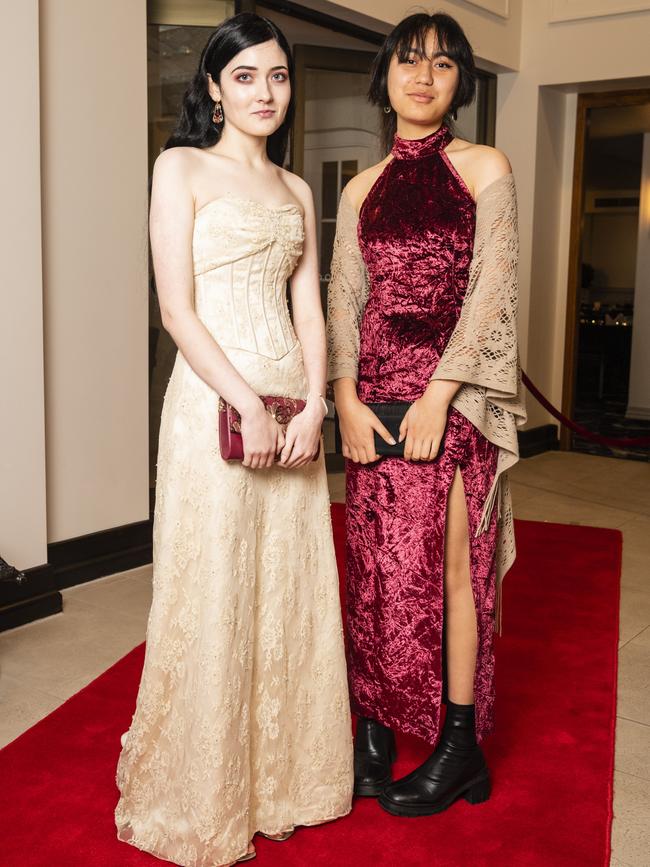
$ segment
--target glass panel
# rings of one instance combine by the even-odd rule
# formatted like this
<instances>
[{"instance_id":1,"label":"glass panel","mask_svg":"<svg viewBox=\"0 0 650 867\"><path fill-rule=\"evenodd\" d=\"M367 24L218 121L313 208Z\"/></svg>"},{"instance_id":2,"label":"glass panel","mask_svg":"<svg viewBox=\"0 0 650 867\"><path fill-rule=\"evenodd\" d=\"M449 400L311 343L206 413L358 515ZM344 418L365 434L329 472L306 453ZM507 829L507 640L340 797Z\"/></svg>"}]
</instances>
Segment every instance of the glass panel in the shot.
<instances>
[{"instance_id":1,"label":"glass panel","mask_svg":"<svg viewBox=\"0 0 650 867\"><path fill-rule=\"evenodd\" d=\"M148 108L149 130L149 167L151 172L155 160L172 131L177 119L183 95L197 68L201 52L214 27L204 27L164 25L148 25Z\"/></svg>"},{"instance_id":2,"label":"glass panel","mask_svg":"<svg viewBox=\"0 0 650 867\"><path fill-rule=\"evenodd\" d=\"M345 160L342 162L341 183L341 190L345 187L348 182L358 174L358 160Z\"/></svg>"},{"instance_id":3,"label":"glass panel","mask_svg":"<svg viewBox=\"0 0 650 867\"><path fill-rule=\"evenodd\" d=\"M587 110L583 181L584 189L581 247L580 254L574 417L581 423L604 436L630 437L643 436L647 431L646 423L631 415L628 408L629 385L633 371L633 324L638 324L638 312L635 308L639 243L643 236L639 230L644 138L650 130L650 104L645 105L593 107ZM611 452L573 434L573 449L610 456ZM647 451L630 449L617 451L616 456L647 460Z\"/></svg>"},{"instance_id":4,"label":"glass panel","mask_svg":"<svg viewBox=\"0 0 650 867\"><path fill-rule=\"evenodd\" d=\"M336 215L341 186L357 173L379 161L382 156L379 143L377 110L367 102L368 73L308 68L305 72L304 137L304 177L313 191L319 237L321 284L321 296L325 310ZM341 51L343 64L345 52Z\"/></svg>"},{"instance_id":5,"label":"glass panel","mask_svg":"<svg viewBox=\"0 0 650 867\"><path fill-rule=\"evenodd\" d=\"M322 164L322 218L335 218L337 209L338 199L338 162L334 161L324 161Z\"/></svg>"},{"instance_id":6,"label":"glass panel","mask_svg":"<svg viewBox=\"0 0 650 867\"><path fill-rule=\"evenodd\" d=\"M159 24L192 26L203 26L213 29L226 18L234 14L234 2L230 0L147 0L147 19L149 24Z\"/></svg>"}]
</instances>

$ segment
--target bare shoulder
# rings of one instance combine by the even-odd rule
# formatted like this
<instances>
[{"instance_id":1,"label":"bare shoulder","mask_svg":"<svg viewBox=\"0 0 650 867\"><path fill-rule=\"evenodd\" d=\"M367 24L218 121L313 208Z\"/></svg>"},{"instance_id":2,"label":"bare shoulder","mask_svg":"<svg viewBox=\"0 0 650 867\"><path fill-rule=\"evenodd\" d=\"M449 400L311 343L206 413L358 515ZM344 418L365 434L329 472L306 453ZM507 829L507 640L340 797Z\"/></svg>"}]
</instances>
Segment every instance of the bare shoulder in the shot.
<instances>
[{"instance_id":1,"label":"bare shoulder","mask_svg":"<svg viewBox=\"0 0 650 867\"><path fill-rule=\"evenodd\" d=\"M364 201L370 190L392 158L389 154L384 160L364 170L349 181L344 190L350 201L358 213Z\"/></svg>"},{"instance_id":2,"label":"bare shoulder","mask_svg":"<svg viewBox=\"0 0 650 867\"><path fill-rule=\"evenodd\" d=\"M188 177L195 168L197 163L197 156L195 148L187 147L173 147L166 150L162 151L156 159L154 165L154 177L161 179L184 177Z\"/></svg>"},{"instance_id":3,"label":"bare shoulder","mask_svg":"<svg viewBox=\"0 0 650 867\"><path fill-rule=\"evenodd\" d=\"M499 149L486 145L476 144L460 139L454 139L447 150L448 154L474 194L475 199L488 186L498 179L512 172L510 163L506 155Z\"/></svg>"},{"instance_id":4,"label":"bare shoulder","mask_svg":"<svg viewBox=\"0 0 650 867\"><path fill-rule=\"evenodd\" d=\"M282 179L294 198L295 198L305 211L309 210L313 208L313 195L309 184L301 177L285 169L280 169Z\"/></svg>"},{"instance_id":5,"label":"bare shoulder","mask_svg":"<svg viewBox=\"0 0 650 867\"><path fill-rule=\"evenodd\" d=\"M162 152L157 158L154 164L152 183L152 202L163 200L174 200L180 203L186 201L193 201L196 177L200 170L200 155L195 148L187 147L174 147Z\"/></svg>"}]
</instances>

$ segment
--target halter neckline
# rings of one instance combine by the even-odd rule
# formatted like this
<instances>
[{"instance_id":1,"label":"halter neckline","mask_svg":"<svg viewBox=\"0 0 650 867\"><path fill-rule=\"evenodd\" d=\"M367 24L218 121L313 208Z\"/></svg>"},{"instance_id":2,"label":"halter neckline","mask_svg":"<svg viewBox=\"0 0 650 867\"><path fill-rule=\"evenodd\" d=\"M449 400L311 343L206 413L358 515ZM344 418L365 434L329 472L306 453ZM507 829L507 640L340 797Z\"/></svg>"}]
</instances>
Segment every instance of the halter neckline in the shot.
<instances>
[{"instance_id":1,"label":"halter neckline","mask_svg":"<svg viewBox=\"0 0 650 867\"><path fill-rule=\"evenodd\" d=\"M447 126L443 123L437 130L423 138L417 139L406 139L402 138L396 134L391 152L394 158L401 159L412 160L430 156L444 149L454 138Z\"/></svg>"}]
</instances>

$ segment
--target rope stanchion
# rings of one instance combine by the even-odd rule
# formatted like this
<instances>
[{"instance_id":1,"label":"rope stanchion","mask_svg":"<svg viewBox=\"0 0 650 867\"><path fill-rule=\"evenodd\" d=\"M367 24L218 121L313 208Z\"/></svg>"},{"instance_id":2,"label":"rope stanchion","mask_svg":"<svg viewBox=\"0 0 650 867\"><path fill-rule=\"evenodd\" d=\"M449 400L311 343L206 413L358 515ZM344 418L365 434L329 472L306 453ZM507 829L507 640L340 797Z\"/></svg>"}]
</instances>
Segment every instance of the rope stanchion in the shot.
<instances>
[{"instance_id":1,"label":"rope stanchion","mask_svg":"<svg viewBox=\"0 0 650 867\"><path fill-rule=\"evenodd\" d=\"M582 437L602 445L613 447L628 447L633 446L650 448L650 437L622 438L615 438L607 437L594 433L567 417L552 405L549 401L530 380L526 373L522 371L522 380L525 386L541 405L555 418L562 424Z\"/></svg>"}]
</instances>

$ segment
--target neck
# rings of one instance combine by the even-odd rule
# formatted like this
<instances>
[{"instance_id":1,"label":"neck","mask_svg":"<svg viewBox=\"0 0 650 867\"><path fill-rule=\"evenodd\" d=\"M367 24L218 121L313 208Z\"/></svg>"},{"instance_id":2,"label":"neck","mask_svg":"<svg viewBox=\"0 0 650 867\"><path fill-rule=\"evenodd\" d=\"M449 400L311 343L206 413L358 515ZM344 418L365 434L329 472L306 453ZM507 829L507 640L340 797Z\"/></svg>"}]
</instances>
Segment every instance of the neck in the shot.
<instances>
[{"instance_id":1,"label":"neck","mask_svg":"<svg viewBox=\"0 0 650 867\"><path fill-rule=\"evenodd\" d=\"M257 166L268 162L267 149L267 137L248 134L226 123L219 142L214 147L214 151L245 165Z\"/></svg>"},{"instance_id":2,"label":"neck","mask_svg":"<svg viewBox=\"0 0 650 867\"><path fill-rule=\"evenodd\" d=\"M429 124L424 125L418 123L414 123L398 116L396 134L401 138L409 140L421 139L436 132L442 126L443 120L439 119Z\"/></svg>"}]
</instances>

